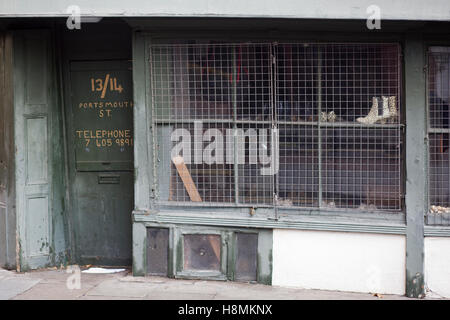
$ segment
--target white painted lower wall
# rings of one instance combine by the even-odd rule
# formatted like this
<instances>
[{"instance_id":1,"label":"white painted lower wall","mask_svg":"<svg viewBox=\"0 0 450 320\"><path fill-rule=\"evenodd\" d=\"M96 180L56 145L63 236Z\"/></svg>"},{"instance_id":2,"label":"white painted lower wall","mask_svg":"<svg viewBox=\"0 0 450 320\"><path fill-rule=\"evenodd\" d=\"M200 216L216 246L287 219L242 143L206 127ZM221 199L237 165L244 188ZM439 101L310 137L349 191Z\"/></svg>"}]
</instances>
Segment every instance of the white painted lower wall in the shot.
<instances>
[{"instance_id":1,"label":"white painted lower wall","mask_svg":"<svg viewBox=\"0 0 450 320\"><path fill-rule=\"evenodd\" d=\"M380 234L293 230L275 229L273 233L273 285L286 286L314 289L393 294L405 295L405 286L406 240L405 236Z\"/></svg>"},{"instance_id":2,"label":"white painted lower wall","mask_svg":"<svg viewBox=\"0 0 450 320\"><path fill-rule=\"evenodd\" d=\"M424 240L424 265L425 281L426 287L434 293L444 297L450 298L450 238L438 237L426 237Z\"/></svg>"}]
</instances>

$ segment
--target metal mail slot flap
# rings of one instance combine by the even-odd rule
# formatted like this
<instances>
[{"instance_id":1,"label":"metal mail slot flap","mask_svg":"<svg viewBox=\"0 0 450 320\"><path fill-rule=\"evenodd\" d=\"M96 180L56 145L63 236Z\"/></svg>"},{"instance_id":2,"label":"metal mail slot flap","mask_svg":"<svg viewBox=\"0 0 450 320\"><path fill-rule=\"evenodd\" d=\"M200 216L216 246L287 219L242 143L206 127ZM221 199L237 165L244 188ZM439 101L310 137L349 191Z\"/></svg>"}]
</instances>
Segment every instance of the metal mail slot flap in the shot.
<instances>
[{"instance_id":1,"label":"metal mail slot flap","mask_svg":"<svg viewBox=\"0 0 450 320\"><path fill-rule=\"evenodd\" d=\"M120 175L99 175L98 178L98 184L120 184Z\"/></svg>"}]
</instances>

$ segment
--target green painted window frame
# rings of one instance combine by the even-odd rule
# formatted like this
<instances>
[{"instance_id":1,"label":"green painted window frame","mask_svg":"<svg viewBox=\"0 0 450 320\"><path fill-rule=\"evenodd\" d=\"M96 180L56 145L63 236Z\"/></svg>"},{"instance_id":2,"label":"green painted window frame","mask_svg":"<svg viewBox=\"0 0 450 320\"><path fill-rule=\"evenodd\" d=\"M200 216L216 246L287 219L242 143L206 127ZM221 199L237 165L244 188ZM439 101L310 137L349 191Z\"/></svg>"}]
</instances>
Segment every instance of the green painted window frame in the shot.
<instances>
[{"instance_id":1,"label":"green painted window frame","mask_svg":"<svg viewBox=\"0 0 450 320\"><path fill-rule=\"evenodd\" d=\"M158 160L151 147L155 137L151 135L152 127L151 114L148 107L152 102L150 74L150 44L155 43L170 43L176 40L197 39L211 39L211 35L200 33L181 34L172 32L151 32L143 30L134 30L134 47L133 69L141 71L134 72L135 104L135 130L136 134L135 155L135 173L136 179L135 188L136 200L134 214L134 222L182 223L208 225L243 227L292 229L379 233L406 235L406 204L403 198L403 210L394 214L385 212L351 212L347 210L337 211L322 209L305 209L300 207L293 209L279 208L277 214L265 208L256 208L246 205L227 208L207 205L197 206L181 206L170 204L158 204L156 200L158 181L152 169ZM402 34L371 35L370 40L364 34L344 33L335 35L332 39L329 34L320 32L313 32L308 34L289 35L284 38L280 35L275 35L264 36L265 41L274 41L282 39L286 42L291 41L330 42L382 42L399 43L403 53L405 40ZM256 40L261 39L261 33L248 33L238 38L227 34L222 37L215 35L214 39L234 42ZM405 171L407 159L404 155L402 167L402 184L405 184ZM404 62L403 60L401 77L405 77ZM402 130L403 140L406 140L406 130ZM400 92L404 96L404 85ZM148 215L149 211L157 215Z\"/></svg>"},{"instance_id":2,"label":"green painted window frame","mask_svg":"<svg viewBox=\"0 0 450 320\"><path fill-rule=\"evenodd\" d=\"M247 208L250 210L256 209L260 212L277 219L278 215L294 215L298 214L334 216L345 216L349 215L353 217L358 216L363 217L369 215L380 217L382 219L397 220L391 216L400 215L403 219L405 207L404 202L404 193L402 199L402 209L399 211L380 210L375 212L368 212L361 210L350 209L328 210L322 207L320 208L296 207L289 208L283 207L261 205L255 206L244 204L234 204L230 205L231 211L235 208ZM159 179L157 175L159 170L157 165L158 160L154 154L152 170L155 176L154 181L157 181L152 188L153 192L153 198L157 207L164 208L174 207L179 209L193 206L202 210L216 210L218 205L211 203L178 203L175 201L159 201ZM150 71L151 52L152 44L165 44L178 40L156 39L151 38L146 40L146 49L147 53L146 60L146 68ZM149 149L154 149L150 152L155 153L156 135L151 118L149 119L150 129L154 133L151 136ZM150 89L148 93L152 106L155 102ZM404 170L401 168L401 185L404 185ZM405 160L403 154L400 159L403 168ZM400 122L399 127L404 129L405 124ZM349 45L356 42L348 40ZM404 141L404 134L402 134L401 141ZM240 42L238 39L232 43ZM149 82L147 88L151 87ZM402 66L400 71L403 71Z\"/></svg>"}]
</instances>

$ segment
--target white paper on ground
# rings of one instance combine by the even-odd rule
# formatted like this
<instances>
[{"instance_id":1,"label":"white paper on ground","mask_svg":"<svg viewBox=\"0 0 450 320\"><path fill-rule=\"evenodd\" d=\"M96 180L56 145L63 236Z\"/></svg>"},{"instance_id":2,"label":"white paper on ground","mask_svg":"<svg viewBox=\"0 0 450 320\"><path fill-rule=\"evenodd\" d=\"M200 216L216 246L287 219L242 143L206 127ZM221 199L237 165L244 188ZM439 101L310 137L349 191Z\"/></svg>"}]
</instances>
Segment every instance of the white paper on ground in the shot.
<instances>
[{"instance_id":1,"label":"white paper on ground","mask_svg":"<svg viewBox=\"0 0 450 320\"><path fill-rule=\"evenodd\" d=\"M84 273L95 273L100 274L111 273L115 273L125 271L125 269L117 269L101 268L97 268L93 267L82 271Z\"/></svg>"}]
</instances>

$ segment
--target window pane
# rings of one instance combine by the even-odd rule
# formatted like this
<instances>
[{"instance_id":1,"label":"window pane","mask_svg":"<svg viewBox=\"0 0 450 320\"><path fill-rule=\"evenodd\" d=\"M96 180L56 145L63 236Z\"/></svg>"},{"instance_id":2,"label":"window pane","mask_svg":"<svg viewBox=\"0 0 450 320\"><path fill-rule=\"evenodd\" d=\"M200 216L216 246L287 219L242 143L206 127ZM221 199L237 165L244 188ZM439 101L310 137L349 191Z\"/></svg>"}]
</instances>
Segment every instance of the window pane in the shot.
<instances>
[{"instance_id":1,"label":"window pane","mask_svg":"<svg viewBox=\"0 0 450 320\"><path fill-rule=\"evenodd\" d=\"M169 239L169 229L161 228L147 228L147 274L154 275L162 275L167 276L168 268L168 261Z\"/></svg>"},{"instance_id":2,"label":"window pane","mask_svg":"<svg viewBox=\"0 0 450 320\"><path fill-rule=\"evenodd\" d=\"M284 124L279 126L279 151L280 165L277 179L278 205L281 207L318 207L319 191L319 169L318 146L318 131L316 126L306 125Z\"/></svg>"},{"instance_id":3,"label":"window pane","mask_svg":"<svg viewBox=\"0 0 450 320\"><path fill-rule=\"evenodd\" d=\"M450 194L449 189L450 181L449 140L450 129L449 124L449 102L450 80L450 47L431 47L429 51L428 62L428 96L429 128L429 200L430 207L427 219L427 223L437 225L450 225Z\"/></svg>"},{"instance_id":4,"label":"window pane","mask_svg":"<svg viewBox=\"0 0 450 320\"><path fill-rule=\"evenodd\" d=\"M400 210L401 189L400 182L400 165L399 130L395 128L354 128L328 128L322 130L322 182L323 206L329 208L356 208L366 211L371 211L383 209L390 210Z\"/></svg>"},{"instance_id":5,"label":"window pane","mask_svg":"<svg viewBox=\"0 0 450 320\"><path fill-rule=\"evenodd\" d=\"M430 128L449 128L449 104L450 62L450 48L439 47L430 48L428 68L428 94L429 100L428 104Z\"/></svg>"},{"instance_id":6,"label":"window pane","mask_svg":"<svg viewBox=\"0 0 450 320\"><path fill-rule=\"evenodd\" d=\"M317 206L328 209L351 208L365 211L386 210L400 211L402 194L401 187L400 82L399 46L394 44L289 44L277 44L276 123L280 130L280 171L277 187L281 205L296 206Z\"/></svg>"},{"instance_id":7,"label":"window pane","mask_svg":"<svg viewBox=\"0 0 450 320\"><path fill-rule=\"evenodd\" d=\"M203 44L162 45L152 47L152 87L156 143L158 186L158 198L163 201L192 202L215 204L237 203L273 204L273 176L262 176L260 173L263 166L270 166L272 112L271 108L272 90L270 45L246 44L223 44L210 42Z\"/></svg>"},{"instance_id":8,"label":"window pane","mask_svg":"<svg viewBox=\"0 0 450 320\"><path fill-rule=\"evenodd\" d=\"M218 235L188 234L187 234L183 236L184 246L184 270L209 271L220 271L221 263L221 237Z\"/></svg>"},{"instance_id":9,"label":"window pane","mask_svg":"<svg viewBox=\"0 0 450 320\"><path fill-rule=\"evenodd\" d=\"M238 163L238 169L237 176L239 177L238 192L238 202L248 204L263 204L272 205L274 192L274 176L270 169L274 167L276 159L272 138L274 134L270 124L239 124L235 132L236 142L235 146L236 154L236 163Z\"/></svg>"},{"instance_id":10,"label":"window pane","mask_svg":"<svg viewBox=\"0 0 450 320\"><path fill-rule=\"evenodd\" d=\"M258 234L236 233L236 251L237 249L235 275L236 280L251 281L257 281L257 260L258 238Z\"/></svg>"}]
</instances>

